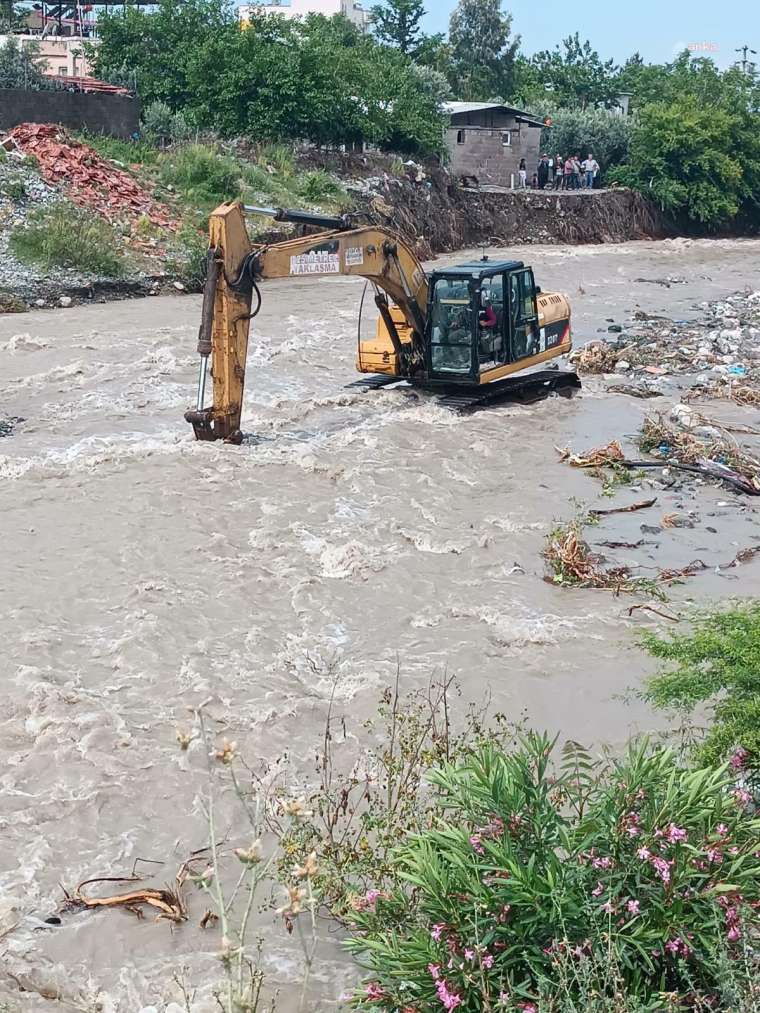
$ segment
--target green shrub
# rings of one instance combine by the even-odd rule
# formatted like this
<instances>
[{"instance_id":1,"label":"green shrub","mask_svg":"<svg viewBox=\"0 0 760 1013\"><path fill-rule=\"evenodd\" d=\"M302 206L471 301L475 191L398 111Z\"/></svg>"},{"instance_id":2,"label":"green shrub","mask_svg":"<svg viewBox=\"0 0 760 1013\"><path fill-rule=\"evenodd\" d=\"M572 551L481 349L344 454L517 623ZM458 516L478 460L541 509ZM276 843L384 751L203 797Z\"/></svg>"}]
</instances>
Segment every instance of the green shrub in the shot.
<instances>
[{"instance_id":1,"label":"green shrub","mask_svg":"<svg viewBox=\"0 0 760 1013\"><path fill-rule=\"evenodd\" d=\"M142 114L143 127L145 135L155 143L162 145L185 142L192 136L192 130L182 112L174 112L165 102L155 101L146 107Z\"/></svg>"},{"instance_id":2,"label":"green shrub","mask_svg":"<svg viewBox=\"0 0 760 1013\"><path fill-rule=\"evenodd\" d=\"M334 201L344 194L336 179L324 170L320 169L306 173L299 182L299 193L305 200L316 203L323 201Z\"/></svg>"},{"instance_id":3,"label":"green shrub","mask_svg":"<svg viewBox=\"0 0 760 1013\"><path fill-rule=\"evenodd\" d=\"M6 197L15 201L21 201L25 199L27 195L27 191L24 181L19 177L13 177L2 182L0 186L0 191Z\"/></svg>"},{"instance_id":4,"label":"green shrub","mask_svg":"<svg viewBox=\"0 0 760 1013\"><path fill-rule=\"evenodd\" d=\"M161 167L161 179L164 184L174 187L186 201L201 208L210 209L222 202L238 197L241 181L241 169L234 159L221 154L211 147L194 143L164 156Z\"/></svg>"},{"instance_id":5,"label":"green shrub","mask_svg":"<svg viewBox=\"0 0 760 1013\"><path fill-rule=\"evenodd\" d=\"M703 704L710 704L712 721L696 748L697 757L704 763L721 763L732 757L735 767L745 766L753 780L760 779L760 603L752 603L725 612L698 617L691 632L666 638L650 634L644 637L645 646L653 656L667 663L664 670L649 680L644 694L647 701L659 708L678 710L690 715Z\"/></svg>"},{"instance_id":6,"label":"green shrub","mask_svg":"<svg viewBox=\"0 0 760 1013\"><path fill-rule=\"evenodd\" d=\"M406 889L373 889L356 899L350 948L373 976L353 1001L357 1008L391 1012L451 1010L469 1013L503 1010L622 1010L705 1009L718 1004L723 983L740 981L749 963L749 983L753 978L751 941L759 927L756 907L760 899L759 821L727 768L688 770L679 768L674 753L635 745L621 761L600 765L575 745L567 747L559 769L552 768L553 743L533 734L514 752L487 745L470 758L433 770L429 779L437 791L437 809L429 828L407 838L395 855Z\"/></svg>"},{"instance_id":7,"label":"green shrub","mask_svg":"<svg viewBox=\"0 0 760 1013\"><path fill-rule=\"evenodd\" d=\"M117 277L123 273L125 264L114 230L105 222L92 213L83 211L70 205L58 205L37 212L26 225L18 227L10 235L10 250L20 261L50 267L63 267L110 277Z\"/></svg>"}]
</instances>

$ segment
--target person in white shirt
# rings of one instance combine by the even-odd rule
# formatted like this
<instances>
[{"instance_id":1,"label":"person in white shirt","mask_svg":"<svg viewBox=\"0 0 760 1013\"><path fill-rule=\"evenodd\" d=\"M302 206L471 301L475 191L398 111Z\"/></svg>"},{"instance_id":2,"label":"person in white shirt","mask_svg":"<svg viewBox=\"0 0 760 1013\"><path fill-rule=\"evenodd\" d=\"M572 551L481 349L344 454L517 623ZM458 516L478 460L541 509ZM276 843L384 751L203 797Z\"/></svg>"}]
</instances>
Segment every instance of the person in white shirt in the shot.
<instances>
[{"instance_id":1,"label":"person in white shirt","mask_svg":"<svg viewBox=\"0 0 760 1013\"><path fill-rule=\"evenodd\" d=\"M596 177L600 170L599 164L594 158L593 154L589 153L588 158L583 162L582 167L585 174L584 181L585 187L590 189L594 187Z\"/></svg>"}]
</instances>

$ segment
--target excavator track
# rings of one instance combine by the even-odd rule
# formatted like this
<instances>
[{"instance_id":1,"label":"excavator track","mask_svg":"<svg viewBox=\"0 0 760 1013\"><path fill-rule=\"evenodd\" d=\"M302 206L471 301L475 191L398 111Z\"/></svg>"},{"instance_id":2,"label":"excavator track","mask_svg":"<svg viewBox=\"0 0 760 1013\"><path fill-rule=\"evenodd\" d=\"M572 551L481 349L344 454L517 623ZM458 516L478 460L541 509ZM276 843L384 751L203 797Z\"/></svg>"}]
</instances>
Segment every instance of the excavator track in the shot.
<instances>
[{"instance_id":1,"label":"excavator track","mask_svg":"<svg viewBox=\"0 0 760 1013\"><path fill-rule=\"evenodd\" d=\"M583 386L576 372L547 369L516 377L510 377L481 386L457 387L434 385L419 385L424 389L438 394L438 405L456 411L465 411L511 399L526 401L538 400L552 393L558 393L568 396ZM360 389L373 392L404 381L384 375L372 375L347 385L349 389Z\"/></svg>"}]
</instances>

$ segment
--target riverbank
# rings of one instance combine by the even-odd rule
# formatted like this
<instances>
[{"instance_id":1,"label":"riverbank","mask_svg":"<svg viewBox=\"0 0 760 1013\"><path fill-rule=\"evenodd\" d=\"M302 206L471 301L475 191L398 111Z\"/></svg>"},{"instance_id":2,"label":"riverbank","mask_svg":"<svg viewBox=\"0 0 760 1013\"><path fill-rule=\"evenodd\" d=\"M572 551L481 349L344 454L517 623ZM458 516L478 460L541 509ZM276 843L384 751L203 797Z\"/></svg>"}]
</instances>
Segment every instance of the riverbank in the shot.
<instances>
[{"instance_id":1,"label":"riverbank","mask_svg":"<svg viewBox=\"0 0 760 1013\"><path fill-rule=\"evenodd\" d=\"M237 197L259 206L295 207L328 213L356 213L358 223L369 221L403 235L424 259L476 245L602 243L663 236L666 227L652 205L630 190L592 193L514 192L460 186L444 169L378 154L346 156L239 146L190 145L164 150L102 138L76 138L57 128L28 125L13 131L0 158L0 312L82 304L201 289L206 216L219 202ZM250 220L254 241L272 242L295 233L264 218Z\"/></svg>"}]
</instances>

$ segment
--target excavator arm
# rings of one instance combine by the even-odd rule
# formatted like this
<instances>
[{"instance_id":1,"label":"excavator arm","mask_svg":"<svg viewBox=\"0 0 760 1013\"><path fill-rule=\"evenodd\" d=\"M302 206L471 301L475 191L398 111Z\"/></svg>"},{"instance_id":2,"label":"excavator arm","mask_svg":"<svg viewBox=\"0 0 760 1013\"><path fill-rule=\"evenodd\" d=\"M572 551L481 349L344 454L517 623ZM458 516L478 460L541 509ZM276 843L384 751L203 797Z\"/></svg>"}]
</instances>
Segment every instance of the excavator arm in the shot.
<instances>
[{"instance_id":1,"label":"excavator arm","mask_svg":"<svg viewBox=\"0 0 760 1013\"><path fill-rule=\"evenodd\" d=\"M267 246L251 246L241 203L226 203L215 210L209 221L210 240L198 350L201 360L196 407L185 414L199 440L239 441L250 322L260 309L261 299L258 283L262 280L336 275L353 275L367 279L375 288L375 300L394 349L402 376L412 376L423 368L424 342L428 300L428 278L414 253L404 241L383 229L371 226L353 229L348 219L336 219L300 212L276 212L276 220L323 226L327 231ZM213 384L212 406L205 406L209 359ZM399 311L405 323L399 324Z\"/></svg>"}]
</instances>

